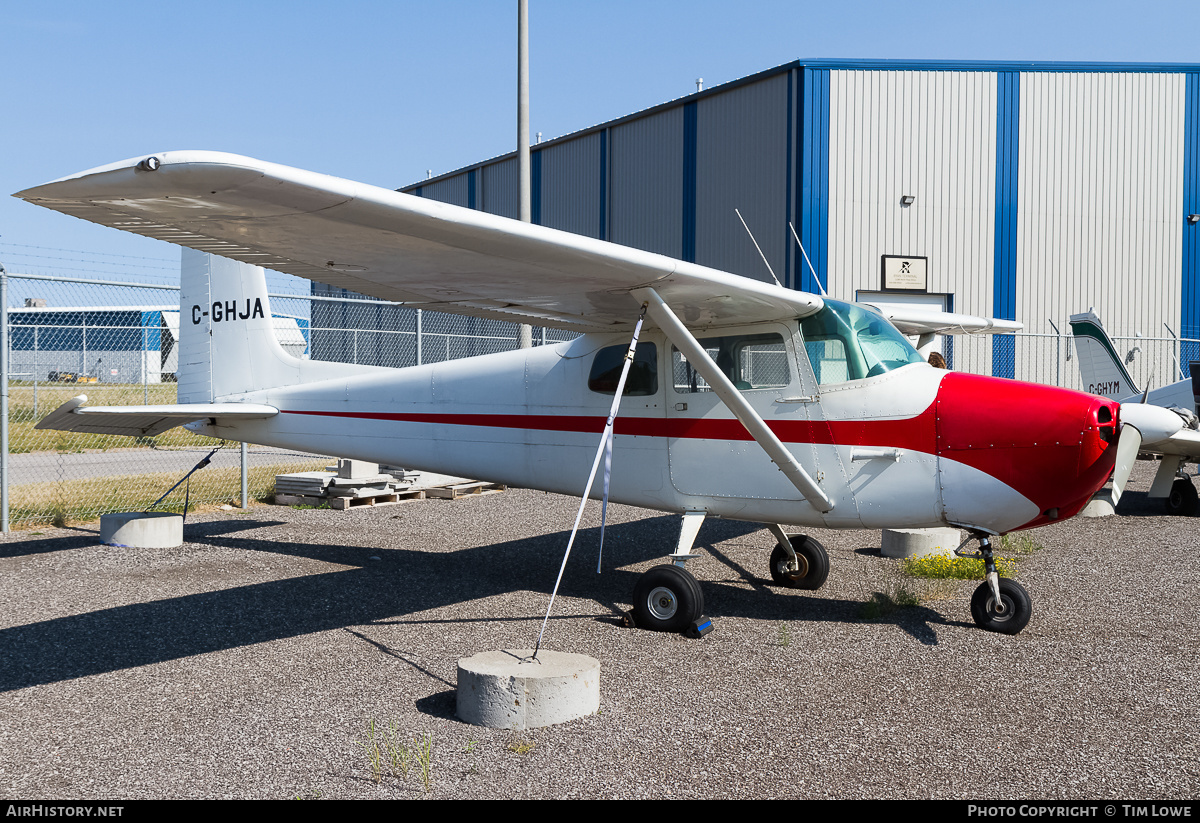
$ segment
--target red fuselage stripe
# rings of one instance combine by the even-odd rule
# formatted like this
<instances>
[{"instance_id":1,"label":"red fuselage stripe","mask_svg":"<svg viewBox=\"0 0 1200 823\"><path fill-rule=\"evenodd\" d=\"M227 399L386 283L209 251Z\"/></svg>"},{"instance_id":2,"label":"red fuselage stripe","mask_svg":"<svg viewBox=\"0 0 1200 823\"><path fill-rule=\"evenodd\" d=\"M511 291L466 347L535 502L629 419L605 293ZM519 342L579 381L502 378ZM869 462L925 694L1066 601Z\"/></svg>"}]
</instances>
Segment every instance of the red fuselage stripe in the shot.
<instances>
[{"instance_id":1,"label":"red fuselage stripe","mask_svg":"<svg viewBox=\"0 0 1200 823\"><path fill-rule=\"evenodd\" d=\"M769 427L783 442L799 444L880 445L933 453L935 446L935 419L932 405L916 417L894 420L832 421L786 421L768 422ZM352 412L282 410L288 414L399 422L600 434L607 419L599 416ZM619 435L685 439L704 439L734 441L749 441L754 439L737 419L640 418L626 417L615 420L615 432Z\"/></svg>"}]
</instances>

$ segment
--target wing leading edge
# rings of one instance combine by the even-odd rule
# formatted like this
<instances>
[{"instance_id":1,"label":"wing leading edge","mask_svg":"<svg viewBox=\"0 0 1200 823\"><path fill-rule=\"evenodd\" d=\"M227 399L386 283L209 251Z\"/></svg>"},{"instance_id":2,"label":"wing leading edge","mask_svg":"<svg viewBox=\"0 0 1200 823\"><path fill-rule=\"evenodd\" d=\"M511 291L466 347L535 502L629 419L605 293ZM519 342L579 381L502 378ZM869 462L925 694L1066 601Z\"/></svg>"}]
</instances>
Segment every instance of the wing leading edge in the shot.
<instances>
[{"instance_id":1,"label":"wing leading edge","mask_svg":"<svg viewBox=\"0 0 1200 823\"><path fill-rule=\"evenodd\" d=\"M188 151L163 153L100 167L17 193L17 197L83 219L419 308L582 331L616 330L633 324L638 312L631 290L652 286L687 325L698 326L804 317L822 308L822 298L648 252L359 183L230 154Z\"/></svg>"}]
</instances>

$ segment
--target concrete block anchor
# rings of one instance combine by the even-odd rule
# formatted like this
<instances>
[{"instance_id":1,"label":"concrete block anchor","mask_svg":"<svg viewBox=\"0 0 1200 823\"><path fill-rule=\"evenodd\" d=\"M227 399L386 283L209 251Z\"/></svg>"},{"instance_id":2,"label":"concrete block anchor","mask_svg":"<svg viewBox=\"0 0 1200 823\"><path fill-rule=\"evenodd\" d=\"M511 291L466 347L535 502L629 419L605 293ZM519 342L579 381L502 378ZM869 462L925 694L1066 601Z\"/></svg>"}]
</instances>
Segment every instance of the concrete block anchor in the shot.
<instances>
[{"instance_id":1,"label":"concrete block anchor","mask_svg":"<svg viewBox=\"0 0 1200 823\"><path fill-rule=\"evenodd\" d=\"M583 655L543 650L535 661L531 659L532 650L500 650L482 653L460 660L458 664L457 714L464 722L491 728L524 730L558 724L599 712L600 663L596 659Z\"/></svg>"},{"instance_id":2,"label":"concrete block anchor","mask_svg":"<svg viewBox=\"0 0 1200 823\"><path fill-rule=\"evenodd\" d=\"M132 513L115 513L102 515L100 534L102 543L116 546L142 548L174 548L183 544L183 515L166 512L134 512Z\"/></svg>"}]
</instances>

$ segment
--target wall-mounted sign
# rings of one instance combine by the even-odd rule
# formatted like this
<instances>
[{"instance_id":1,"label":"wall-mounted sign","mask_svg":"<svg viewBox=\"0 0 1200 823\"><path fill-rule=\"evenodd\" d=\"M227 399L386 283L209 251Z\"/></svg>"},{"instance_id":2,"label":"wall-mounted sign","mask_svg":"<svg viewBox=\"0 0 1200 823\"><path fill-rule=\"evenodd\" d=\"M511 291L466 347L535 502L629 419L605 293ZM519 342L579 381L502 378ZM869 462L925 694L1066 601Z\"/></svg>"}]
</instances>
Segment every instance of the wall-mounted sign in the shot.
<instances>
[{"instance_id":1,"label":"wall-mounted sign","mask_svg":"<svg viewBox=\"0 0 1200 823\"><path fill-rule=\"evenodd\" d=\"M887 291L895 290L928 291L927 272L928 257L920 257L889 255L882 255L882 290Z\"/></svg>"}]
</instances>

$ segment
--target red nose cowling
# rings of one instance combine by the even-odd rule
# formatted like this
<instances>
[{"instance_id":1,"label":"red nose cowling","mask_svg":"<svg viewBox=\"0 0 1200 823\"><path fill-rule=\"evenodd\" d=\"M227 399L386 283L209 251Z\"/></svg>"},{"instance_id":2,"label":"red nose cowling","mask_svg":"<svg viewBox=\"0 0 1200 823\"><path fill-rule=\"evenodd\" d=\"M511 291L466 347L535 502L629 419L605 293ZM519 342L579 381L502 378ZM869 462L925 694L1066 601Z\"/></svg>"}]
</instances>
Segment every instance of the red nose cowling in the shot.
<instances>
[{"instance_id":1,"label":"red nose cowling","mask_svg":"<svg viewBox=\"0 0 1200 823\"><path fill-rule=\"evenodd\" d=\"M1037 384L953 372L944 378L937 396L937 454L967 464L1005 483L1037 505L1041 514L1016 529L1032 528L1076 515L1106 482L1115 464L1119 403L1089 394Z\"/></svg>"}]
</instances>

